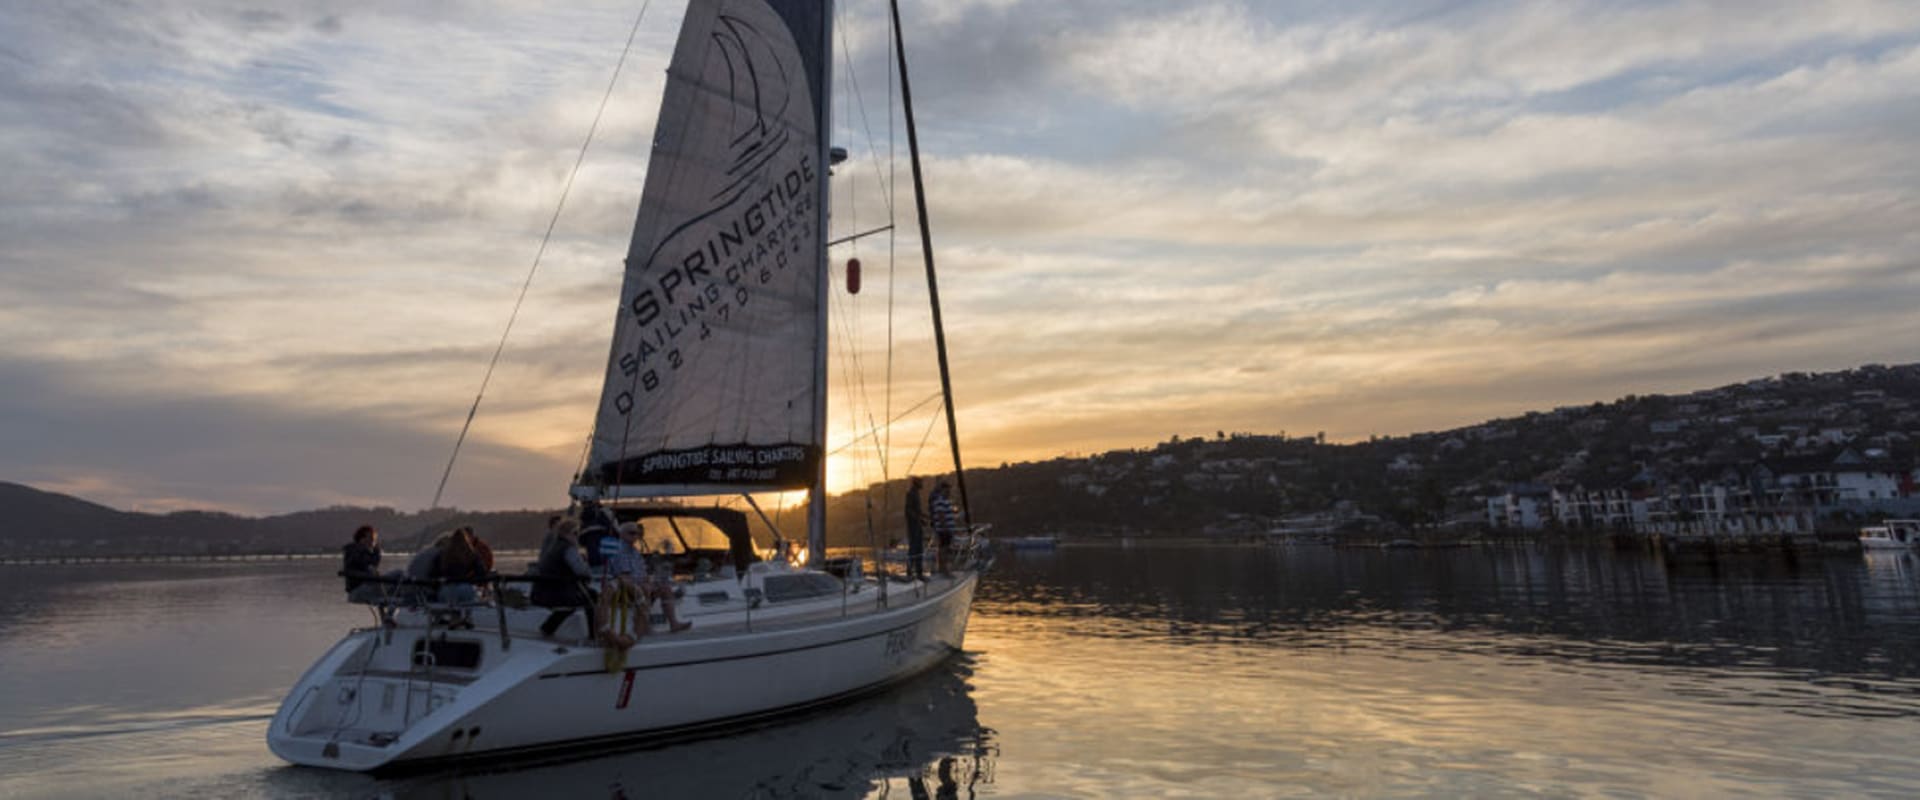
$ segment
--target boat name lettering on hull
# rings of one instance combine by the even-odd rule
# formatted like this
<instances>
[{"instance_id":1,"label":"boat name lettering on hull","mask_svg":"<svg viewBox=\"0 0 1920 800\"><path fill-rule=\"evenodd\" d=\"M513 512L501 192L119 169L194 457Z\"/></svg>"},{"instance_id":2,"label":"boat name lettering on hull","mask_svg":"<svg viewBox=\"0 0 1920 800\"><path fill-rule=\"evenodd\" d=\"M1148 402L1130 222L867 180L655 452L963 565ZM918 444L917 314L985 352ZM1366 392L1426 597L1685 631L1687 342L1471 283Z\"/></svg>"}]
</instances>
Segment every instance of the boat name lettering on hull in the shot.
<instances>
[{"instance_id":1,"label":"boat name lettering on hull","mask_svg":"<svg viewBox=\"0 0 1920 800\"><path fill-rule=\"evenodd\" d=\"M918 623L888 633L885 645L885 657L897 661L903 657L912 650L917 640Z\"/></svg>"}]
</instances>

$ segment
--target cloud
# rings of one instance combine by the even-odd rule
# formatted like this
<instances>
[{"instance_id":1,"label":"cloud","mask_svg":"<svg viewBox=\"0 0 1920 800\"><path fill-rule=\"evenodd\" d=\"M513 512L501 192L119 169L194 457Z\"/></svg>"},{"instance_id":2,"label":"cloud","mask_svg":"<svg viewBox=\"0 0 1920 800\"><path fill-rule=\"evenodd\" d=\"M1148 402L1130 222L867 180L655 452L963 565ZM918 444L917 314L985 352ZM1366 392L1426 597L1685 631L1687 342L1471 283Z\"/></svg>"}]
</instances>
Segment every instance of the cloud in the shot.
<instances>
[{"instance_id":1,"label":"cloud","mask_svg":"<svg viewBox=\"0 0 1920 800\"><path fill-rule=\"evenodd\" d=\"M1703 386L1771 372L1914 360L1920 161L1920 21L1903 2L1163 4L1129 0L908 2L910 48L964 437L979 463L1127 446L1220 429L1326 431L1336 439L1438 428L1536 407ZM116 487L127 502L275 510L356 499L417 505L467 407L554 206L635 10L625 3L174 2L25 4L0 20L0 313L9 473L52 486ZM605 339L677 18L651 10L475 426L476 462L455 475L459 502L541 504L571 472L605 365ZM891 145L882 4L848 0L835 138L856 156L837 171L836 234L883 225L889 196L897 212L895 309L885 308L886 237L847 247L868 263L868 293L837 302L833 327L861 344L834 350L832 447L937 391L902 143ZM945 438L925 405L895 424L896 465ZM877 388L893 314L894 400Z\"/></svg>"},{"instance_id":2,"label":"cloud","mask_svg":"<svg viewBox=\"0 0 1920 800\"><path fill-rule=\"evenodd\" d=\"M46 486L80 488L92 499L119 507L163 510L196 505L262 513L337 503L426 506L453 442L453 429L395 424L358 414L314 412L274 405L271 398L143 392L136 384L126 392L102 391L96 376L67 365L10 359L0 360L0 379L9 390L0 396L0 468L10 479ZM546 507L562 497L574 454L561 447L539 452L481 441L468 441L446 504L486 507Z\"/></svg>"}]
</instances>

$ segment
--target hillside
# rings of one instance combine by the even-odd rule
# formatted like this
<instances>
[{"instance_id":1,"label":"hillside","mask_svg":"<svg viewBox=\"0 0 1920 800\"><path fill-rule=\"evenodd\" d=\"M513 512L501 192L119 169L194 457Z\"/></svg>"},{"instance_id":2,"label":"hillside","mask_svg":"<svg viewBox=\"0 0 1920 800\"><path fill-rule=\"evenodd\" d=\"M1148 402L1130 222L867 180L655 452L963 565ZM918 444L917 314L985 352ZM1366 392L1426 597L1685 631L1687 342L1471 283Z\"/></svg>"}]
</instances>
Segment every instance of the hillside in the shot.
<instances>
[{"instance_id":1,"label":"hillside","mask_svg":"<svg viewBox=\"0 0 1920 800\"><path fill-rule=\"evenodd\" d=\"M1349 444L1327 444L1318 437L1215 432L1210 436L1172 438L1152 447L968 471L975 515L1009 536L1045 531L1078 534L1186 534L1264 531L1288 519L1309 515L1392 529L1449 522L1474 526L1484 519L1484 497L1520 485L1611 490L1709 478L1728 469L1763 463L1832 460L1848 453L1906 475L1911 488L1920 442L1920 363L1892 367L1877 365L1823 374L1791 373L1679 395L1628 396L1608 403L1564 407L1460 428ZM863 493L834 498L835 519L857 521ZM905 482L894 481L874 500L874 508L899 509Z\"/></svg>"},{"instance_id":2,"label":"hillside","mask_svg":"<svg viewBox=\"0 0 1920 800\"><path fill-rule=\"evenodd\" d=\"M0 554L92 551L109 548L142 553L259 552L330 550L346 542L361 523L379 527L390 548L405 549L420 535L470 524L498 548L534 547L544 533L547 510L477 512L443 509L432 512L400 512L390 508L339 507L264 517L249 517L210 511L186 511L163 514L120 511L76 498L0 481Z\"/></svg>"},{"instance_id":3,"label":"hillside","mask_svg":"<svg viewBox=\"0 0 1920 800\"><path fill-rule=\"evenodd\" d=\"M1627 396L1611 402L1558 408L1451 430L1330 445L1320 437L1229 433L1173 438L1148 448L968 470L975 521L994 523L1002 536L1048 531L1081 535L1255 533L1303 516L1390 529L1445 523L1473 525L1484 517L1484 497L1518 485L1611 489L1702 479L1745 465L1831 459L1847 454L1905 475L1903 491L1912 491L1920 454L1920 363L1817 374L1791 373L1679 395ZM0 553L116 547L148 552L269 551L336 548L362 522L379 526L390 545L401 550L423 533L470 523L498 547L536 545L549 510L401 512L390 508L331 508L258 518L194 511L158 515L124 511L16 484L0 482ZM831 545L867 544L868 493L880 539L899 537L904 480L830 498ZM803 508L782 513L786 525L805 517Z\"/></svg>"}]
</instances>

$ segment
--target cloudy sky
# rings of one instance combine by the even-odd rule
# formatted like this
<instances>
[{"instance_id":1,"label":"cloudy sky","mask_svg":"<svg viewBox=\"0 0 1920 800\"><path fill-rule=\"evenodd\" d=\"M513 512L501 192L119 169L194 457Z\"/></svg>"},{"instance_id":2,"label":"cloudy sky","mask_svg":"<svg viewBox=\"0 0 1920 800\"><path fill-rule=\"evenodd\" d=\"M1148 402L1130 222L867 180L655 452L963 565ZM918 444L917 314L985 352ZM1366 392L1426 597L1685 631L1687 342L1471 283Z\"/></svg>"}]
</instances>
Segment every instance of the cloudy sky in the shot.
<instances>
[{"instance_id":1,"label":"cloudy sky","mask_svg":"<svg viewBox=\"0 0 1920 800\"><path fill-rule=\"evenodd\" d=\"M1335 441L1439 429L1556 405L1699 388L1772 373L1920 360L1920 7L1908 0L1684 2L1128 2L1121 0L909 0L905 5L968 462L982 465L1131 446L1216 431L1324 433ZM0 477L146 511L207 506L257 514L345 502L425 507L641 3L74 0L0 5ZM448 503L481 508L557 504L587 435L663 71L684 3L653 2L447 494ZM888 475L936 463L925 332L912 238L897 242L895 391L884 394L888 246L883 236L859 244L869 289L837 303L833 326L861 345L834 351L839 488L881 475L865 425L895 416ZM857 156L836 179L836 232L885 224L890 118L878 0L844 0L838 136Z\"/></svg>"}]
</instances>

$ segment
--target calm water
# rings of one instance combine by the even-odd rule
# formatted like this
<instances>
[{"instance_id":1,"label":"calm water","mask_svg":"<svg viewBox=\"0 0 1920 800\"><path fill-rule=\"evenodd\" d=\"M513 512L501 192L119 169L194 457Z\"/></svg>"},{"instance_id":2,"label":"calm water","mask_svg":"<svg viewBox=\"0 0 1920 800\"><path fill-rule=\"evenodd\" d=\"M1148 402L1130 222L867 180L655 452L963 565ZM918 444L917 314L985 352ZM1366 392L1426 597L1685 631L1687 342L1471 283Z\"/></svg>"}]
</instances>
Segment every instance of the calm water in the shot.
<instances>
[{"instance_id":1,"label":"calm water","mask_svg":"<svg viewBox=\"0 0 1920 800\"><path fill-rule=\"evenodd\" d=\"M1422 552L1212 547L1111 547L1004 556L983 587L964 656L938 672L868 701L732 736L556 763L385 780L284 766L266 751L262 733L282 690L365 612L340 603L331 564L0 568L0 797L152 796L629 797L1488 796L1920 795L1920 566L1907 557L1825 557L1793 563L1763 558L1674 566L1646 556L1605 551L1514 548Z\"/></svg>"}]
</instances>

